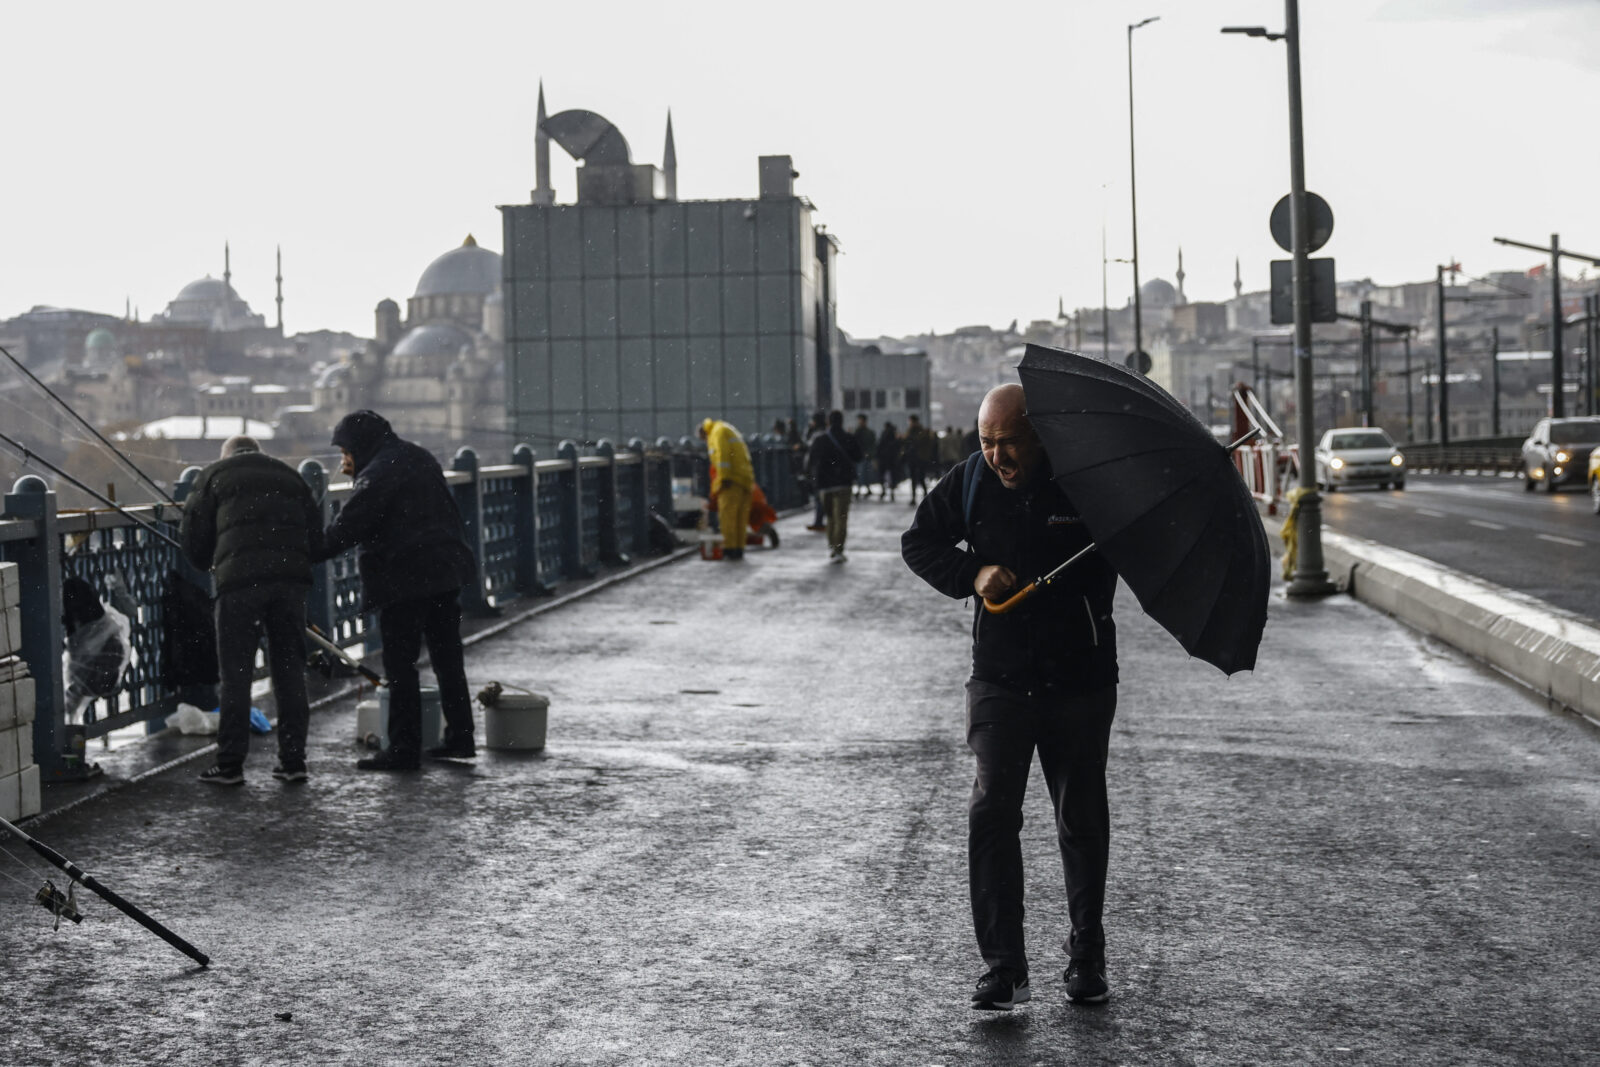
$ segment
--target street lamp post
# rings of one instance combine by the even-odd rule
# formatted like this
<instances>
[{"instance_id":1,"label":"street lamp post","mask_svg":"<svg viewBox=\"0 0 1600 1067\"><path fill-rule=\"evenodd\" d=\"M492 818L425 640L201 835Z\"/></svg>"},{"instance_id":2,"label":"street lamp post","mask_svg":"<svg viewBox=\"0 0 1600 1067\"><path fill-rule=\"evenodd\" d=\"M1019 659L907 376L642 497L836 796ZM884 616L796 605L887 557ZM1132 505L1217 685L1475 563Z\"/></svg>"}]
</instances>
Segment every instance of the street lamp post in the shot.
<instances>
[{"instance_id":1,"label":"street lamp post","mask_svg":"<svg viewBox=\"0 0 1600 1067\"><path fill-rule=\"evenodd\" d=\"M1132 38L1135 30L1158 20L1160 16L1153 16L1127 26L1130 174L1130 184L1134 313L1134 349L1136 353L1142 351L1142 307L1138 261L1136 176L1135 149ZM1136 365L1134 370L1142 370Z\"/></svg>"},{"instance_id":2,"label":"street lamp post","mask_svg":"<svg viewBox=\"0 0 1600 1067\"><path fill-rule=\"evenodd\" d=\"M1308 213L1305 183L1298 15L1298 0L1285 0L1285 28L1282 34L1270 34L1262 27L1226 27L1221 31L1285 41L1287 56L1291 198L1291 242L1293 249L1294 364L1296 399L1297 444L1299 456L1299 498L1297 506L1297 563L1286 592L1292 596L1318 596L1337 592L1325 567L1321 538L1321 502L1316 488L1314 454L1315 447L1314 368L1312 363Z\"/></svg>"},{"instance_id":3,"label":"street lamp post","mask_svg":"<svg viewBox=\"0 0 1600 1067\"><path fill-rule=\"evenodd\" d=\"M1499 237L1494 238L1495 243L1547 253L1551 256L1551 294L1552 306L1550 323L1552 388L1551 413L1552 417L1564 417L1563 316L1560 286L1561 257L1585 260L1595 266L1600 266L1600 258L1560 248L1559 234L1551 234L1549 247Z\"/></svg>"}]
</instances>

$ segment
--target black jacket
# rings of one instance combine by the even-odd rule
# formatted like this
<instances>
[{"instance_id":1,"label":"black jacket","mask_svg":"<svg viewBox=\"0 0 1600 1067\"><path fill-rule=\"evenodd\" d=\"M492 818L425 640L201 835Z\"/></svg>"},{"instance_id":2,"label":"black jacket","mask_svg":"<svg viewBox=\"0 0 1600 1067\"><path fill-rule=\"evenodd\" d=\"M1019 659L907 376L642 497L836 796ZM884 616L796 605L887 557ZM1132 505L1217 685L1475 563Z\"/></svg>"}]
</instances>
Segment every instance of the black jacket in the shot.
<instances>
[{"instance_id":1,"label":"black jacket","mask_svg":"<svg viewBox=\"0 0 1600 1067\"><path fill-rule=\"evenodd\" d=\"M363 609L371 612L398 601L425 598L455 590L475 580L475 562L464 541L460 514L439 462L427 450L397 437L382 416L363 411L345 417L334 430L333 443L350 452L355 462L355 486L324 535L321 558L329 558L354 546L360 546L358 559L363 588Z\"/></svg>"},{"instance_id":2,"label":"black jacket","mask_svg":"<svg viewBox=\"0 0 1600 1067\"><path fill-rule=\"evenodd\" d=\"M311 563L322 528L322 515L307 484L296 470L281 461L258 452L242 452L205 467L185 503L179 534L186 556L195 567L212 572L217 594L273 583L311 584Z\"/></svg>"},{"instance_id":3,"label":"black jacket","mask_svg":"<svg viewBox=\"0 0 1600 1067\"><path fill-rule=\"evenodd\" d=\"M1000 616L988 613L972 587L980 567L997 563L1015 572L1020 586L1045 575L1092 541L1069 499L1045 471L1028 488L1008 490L981 460L977 465L978 485L969 529L962 497L964 464L953 467L921 501L911 527L902 535L902 554L910 569L936 589L953 598L973 598L973 678L1025 691L1052 684L1067 692L1089 693L1118 681L1112 610L1117 574L1099 554L1091 552L1011 611Z\"/></svg>"},{"instance_id":4,"label":"black jacket","mask_svg":"<svg viewBox=\"0 0 1600 1067\"><path fill-rule=\"evenodd\" d=\"M807 465L819 490L852 486L855 480L855 464L863 458L861 447L853 435L840 428L832 428L813 437L808 454Z\"/></svg>"}]
</instances>

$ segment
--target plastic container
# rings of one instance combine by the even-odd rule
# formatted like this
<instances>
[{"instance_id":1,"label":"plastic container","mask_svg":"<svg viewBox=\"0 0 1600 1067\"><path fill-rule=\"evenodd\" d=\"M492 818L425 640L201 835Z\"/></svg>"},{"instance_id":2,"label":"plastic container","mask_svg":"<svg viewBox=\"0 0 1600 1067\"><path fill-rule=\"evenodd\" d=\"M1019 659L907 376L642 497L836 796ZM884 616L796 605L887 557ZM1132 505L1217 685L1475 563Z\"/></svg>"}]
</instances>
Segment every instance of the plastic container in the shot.
<instances>
[{"instance_id":1,"label":"plastic container","mask_svg":"<svg viewBox=\"0 0 1600 1067\"><path fill-rule=\"evenodd\" d=\"M488 699L489 690L479 695L484 707L485 747L492 750L523 751L537 751L545 748L547 735L549 698L543 695L524 690L508 692L502 690L512 687L501 686L501 690Z\"/></svg>"},{"instance_id":2,"label":"plastic container","mask_svg":"<svg viewBox=\"0 0 1600 1067\"><path fill-rule=\"evenodd\" d=\"M357 738L370 748L389 750L388 721L390 690L386 687L378 689L376 701L366 700L359 703L357 709ZM442 703L437 687L423 686L421 690L421 747L424 749L440 745L442 741L443 726Z\"/></svg>"}]
</instances>

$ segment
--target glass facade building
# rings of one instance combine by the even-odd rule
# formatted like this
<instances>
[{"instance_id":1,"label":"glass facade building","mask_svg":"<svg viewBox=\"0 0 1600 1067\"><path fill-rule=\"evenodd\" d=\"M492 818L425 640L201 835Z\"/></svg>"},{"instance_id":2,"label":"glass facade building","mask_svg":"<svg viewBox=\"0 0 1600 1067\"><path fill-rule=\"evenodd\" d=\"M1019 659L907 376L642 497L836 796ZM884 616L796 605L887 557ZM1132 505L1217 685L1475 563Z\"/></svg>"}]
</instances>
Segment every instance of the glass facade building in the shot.
<instances>
[{"instance_id":1,"label":"glass facade building","mask_svg":"<svg viewBox=\"0 0 1600 1067\"><path fill-rule=\"evenodd\" d=\"M566 438L582 441L691 436L705 416L727 419L747 435L769 430L776 419L804 416L833 397L832 360L838 349L831 238L813 227L811 204L793 193L788 157L763 157L761 195L755 199L682 202L665 198L629 203L535 203L503 206L508 427L542 449ZM769 180L770 162L782 160L783 177Z\"/></svg>"}]
</instances>

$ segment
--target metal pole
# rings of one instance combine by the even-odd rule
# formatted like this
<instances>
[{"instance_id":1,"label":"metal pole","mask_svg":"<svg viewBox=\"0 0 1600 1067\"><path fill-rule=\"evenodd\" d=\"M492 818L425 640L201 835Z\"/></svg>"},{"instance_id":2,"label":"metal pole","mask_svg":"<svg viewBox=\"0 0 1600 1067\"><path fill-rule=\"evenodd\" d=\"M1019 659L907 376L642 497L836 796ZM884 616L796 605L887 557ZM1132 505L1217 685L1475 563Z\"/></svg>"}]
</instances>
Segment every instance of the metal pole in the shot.
<instances>
[{"instance_id":1,"label":"metal pole","mask_svg":"<svg viewBox=\"0 0 1600 1067\"><path fill-rule=\"evenodd\" d=\"M1500 412L1500 375L1498 362L1499 350L1499 329L1496 325L1491 332L1491 352L1490 356L1491 368L1492 395L1491 412L1491 436L1499 436L1501 419Z\"/></svg>"},{"instance_id":2,"label":"metal pole","mask_svg":"<svg viewBox=\"0 0 1600 1067\"><path fill-rule=\"evenodd\" d=\"M1259 338L1252 338L1252 387L1257 394L1261 395L1259 349Z\"/></svg>"},{"instance_id":3,"label":"metal pole","mask_svg":"<svg viewBox=\"0 0 1600 1067\"><path fill-rule=\"evenodd\" d=\"M1142 352L1142 308L1138 259L1136 179L1132 39L1134 30L1156 19L1148 18L1139 23L1128 25L1127 32L1130 179L1130 193L1132 233L1132 259L1133 279L1135 352Z\"/></svg>"},{"instance_id":4,"label":"metal pole","mask_svg":"<svg viewBox=\"0 0 1600 1067\"><path fill-rule=\"evenodd\" d=\"M1564 417L1563 319L1560 282L1560 257L1559 234L1551 234L1551 256L1552 325L1551 342L1552 379L1552 416L1557 418Z\"/></svg>"},{"instance_id":5,"label":"metal pole","mask_svg":"<svg viewBox=\"0 0 1600 1067\"><path fill-rule=\"evenodd\" d=\"M1107 287L1107 256L1105 227L1103 223L1102 228L1102 358L1109 362L1109 321Z\"/></svg>"},{"instance_id":6,"label":"metal pole","mask_svg":"<svg viewBox=\"0 0 1600 1067\"><path fill-rule=\"evenodd\" d=\"M1408 443L1415 441L1414 432L1412 378L1411 352L1410 337L1408 333L1403 339L1404 345L1404 372L1406 384L1406 436Z\"/></svg>"},{"instance_id":7,"label":"metal pole","mask_svg":"<svg viewBox=\"0 0 1600 1067\"><path fill-rule=\"evenodd\" d=\"M1309 266L1301 88L1298 13L1298 0L1285 0L1291 185L1294 321L1294 371L1296 380L1300 495L1298 510L1296 570L1287 589L1288 594L1302 596L1325 595L1336 591L1325 568L1321 538L1321 506L1315 479L1315 425Z\"/></svg>"},{"instance_id":8,"label":"metal pole","mask_svg":"<svg viewBox=\"0 0 1600 1067\"><path fill-rule=\"evenodd\" d=\"M1361 331L1361 382L1364 426L1371 427L1375 424L1374 414L1373 381L1373 342L1371 304L1371 300L1363 300L1360 305Z\"/></svg>"},{"instance_id":9,"label":"metal pole","mask_svg":"<svg viewBox=\"0 0 1600 1067\"><path fill-rule=\"evenodd\" d=\"M1443 278L1445 267L1437 266L1436 274L1438 350L1439 442L1441 446L1448 445L1449 438L1447 367L1447 341L1445 311L1446 305L1446 292Z\"/></svg>"},{"instance_id":10,"label":"metal pole","mask_svg":"<svg viewBox=\"0 0 1600 1067\"><path fill-rule=\"evenodd\" d=\"M1586 345L1584 382L1586 394L1585 401L1585 414L1592 416L1596 414L1596 370L1595 353L1597 334L1596 318L1600 311L1600 296L1591 294L1585 296Z\"/></svg>"}]
</instances>

